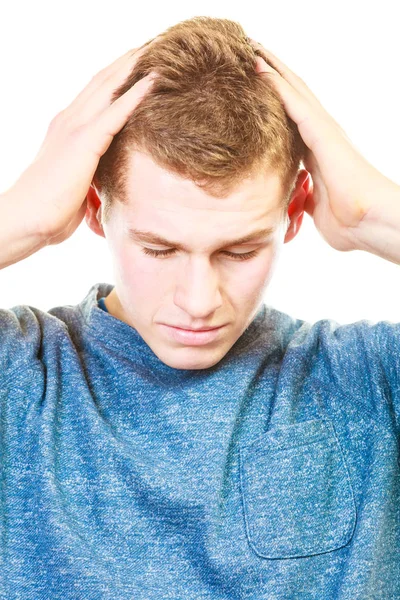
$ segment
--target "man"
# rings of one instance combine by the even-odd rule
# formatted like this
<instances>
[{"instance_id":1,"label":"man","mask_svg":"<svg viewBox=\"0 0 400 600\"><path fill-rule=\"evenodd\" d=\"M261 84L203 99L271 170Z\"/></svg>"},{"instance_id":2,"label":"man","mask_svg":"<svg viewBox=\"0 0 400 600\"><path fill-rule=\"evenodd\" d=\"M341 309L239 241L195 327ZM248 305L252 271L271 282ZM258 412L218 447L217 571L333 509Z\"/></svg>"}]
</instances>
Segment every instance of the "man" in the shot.
<instances>
[{"instance_id":1,"label":"man","mask_svg":"<svg viewBox=\"0 0 400 600\"><path fill-rule=\"evenodd\" d=\"M400 494L399 435L400 397L399 324L361 322L343 326L327 319L311 325L269 307L261 302L283 244L295 238L306 210L327 242L340 251L363 249L400 264L400 189L365 160L303 82L275 56L245 36L240 26L226 20L199 18L180 23L134 53L129 52L96 76L68 108L53 120L36 160L1 198L0 266L4 267L70 236L85 216L92 231L106 238L114 263L116 284L95 284L79 305L55 307L47 312L26 305L0 310L1 541L0 598L124 598L375 599L400 599Z\"/></svg>"}]
</instances>

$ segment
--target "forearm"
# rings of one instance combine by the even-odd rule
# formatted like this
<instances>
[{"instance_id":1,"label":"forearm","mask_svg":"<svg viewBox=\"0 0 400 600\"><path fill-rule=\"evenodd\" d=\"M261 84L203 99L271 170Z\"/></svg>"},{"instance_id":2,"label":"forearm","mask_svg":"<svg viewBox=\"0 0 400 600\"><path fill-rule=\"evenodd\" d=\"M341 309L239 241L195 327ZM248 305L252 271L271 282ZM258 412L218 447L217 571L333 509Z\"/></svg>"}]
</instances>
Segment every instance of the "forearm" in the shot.
<instances>
[{"instance_id":1,"label":"forearm","mask_svg":"<svg viewBox=\"0 0 400 600\"><path fill-rule=\"evenodd\" d=\"M379 197L375 197L369 209L359 225L355 234L358 244L358 249L366 251L397 264L400 264L400 186L385 177L385 182L381 184Z\"/></svg>"},{"instance_id":2,"label":"forearm","mask_svg":"<svg viewBox=\"0 0 400 600\"><path fill-rule=\"evenodd\" d=\"M12 188L0 196L0 269L23 260L43 247L48 243L46 236L34 224L29 211L24 204L24 200L15 194Z\"/></svg>"}]
</instances>

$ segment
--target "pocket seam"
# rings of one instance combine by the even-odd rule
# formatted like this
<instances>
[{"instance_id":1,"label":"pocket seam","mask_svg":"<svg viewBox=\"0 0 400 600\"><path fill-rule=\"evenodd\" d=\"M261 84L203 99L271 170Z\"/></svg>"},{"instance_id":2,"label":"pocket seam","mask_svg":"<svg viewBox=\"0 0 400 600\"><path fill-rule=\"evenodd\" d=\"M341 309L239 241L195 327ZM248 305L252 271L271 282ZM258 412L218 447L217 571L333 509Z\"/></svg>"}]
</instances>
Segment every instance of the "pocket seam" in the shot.
<instances>
[{"instance_id":1,"label":"pocket seam","mask_svg":"<svg viewBox=\"0 0 400 600\"><path fill-rule=\"evenodd\" d=\"M351 516L348 520L345 532L340 540L335 543L335 547L328 549L320 547L312 549L310 547L301 554L293 554L289 556L268 556L260 552L255 546L250 533L249 522L249 515L246 503L246 491L244 471L244 451L248 449L255 443L260 441L266 436L267 432L259 436L249 444L245 446L239 445L239 473L242 503L246 534L249 545L258 556L269 559L286 559L309 556L331 552L339 549L347 545L351 540L353 536L357 520L357 512L353 487L351 481L350 475L343 451L335 430L332 424L323 419L312 419L310 422L318 421L324 424L327 430L325 435L316 440L312 439L304 443L291 446L276 446L271 447L271 452L294 449L308 446L325 440L334 451L339 451L339 455L346 478L350 499L351 509ZM253 450L256 455L260 450L256 448ZM266 448L259 447L261 451ZM298 423L304 423L309 421L303 421ZM310 555L306 553L312 551Z\"/></svg>"}]
</instances>

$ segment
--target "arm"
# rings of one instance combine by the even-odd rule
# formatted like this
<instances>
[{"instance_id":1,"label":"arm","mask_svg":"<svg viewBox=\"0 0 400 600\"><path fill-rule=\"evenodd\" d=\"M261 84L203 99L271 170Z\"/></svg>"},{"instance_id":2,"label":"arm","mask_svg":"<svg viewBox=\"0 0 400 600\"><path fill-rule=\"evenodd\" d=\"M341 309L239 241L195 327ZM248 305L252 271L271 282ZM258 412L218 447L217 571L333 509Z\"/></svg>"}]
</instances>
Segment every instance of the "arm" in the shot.
<instances>
[{"instance_id":1,"label":"arm","mask_svg":"<svg viewBox=\"0 0 400 600\"><path fill-rule=\"evenodd\" d=\"M34 253L47 244L47 237L45 233L38 230L29 222L21 202L20 196L15 196L11 190L0 195L0 270L27 257Z\"/></svg>"},{"instance_id":2,"label":"arm","mask_svg":"<svg viewBox=\"0 0 400 600\"><path fill-rule=\"evenodd\" d=\"M297 124L300 134L308 149L303 164L311 174L313 185L304 203L304 210L313 218L315 226L323 238L334 248L341 251L365 250L400 265L400 186L386 177L365 159L351 142L341 127L323 107L302 79L298 76L273 54L252 40L253 46L258 52L256 71L276 89L290 118Z\"/></svg>"},{"instance_id":3,"label":"arm","mask_svg":"<svg viewBox=\"0 0 400 600\"><path fill-rule=\"evenodd\" d=\"M381 192L374 203L373 201L370 208L360 223L356 234L358 241L358 249L367 251L383 258L397 264L400 264L400 186L395 185L391 180L386 180L386 182L382 181L380 187Z\"/></svg>"},{"instance_id":4,"label":"arm","mask_svg":"<svg viewBox=\"0 0 400 600\"><path fill-rule=\"evenodd\" d=\"M151 87L155 74L149 73L111 104L113 92L129 75L137 59L143 52L145 46L129 51L97 74L68 107L55 116L50 124L45 138L35 159L10 189L0 195L0 269L22 260L47 245L57 244L70 237L84 218L86 211L86 197L101 156L106 152L114 137L122 128L133 111Z\"/></svg>"}]
</instances>

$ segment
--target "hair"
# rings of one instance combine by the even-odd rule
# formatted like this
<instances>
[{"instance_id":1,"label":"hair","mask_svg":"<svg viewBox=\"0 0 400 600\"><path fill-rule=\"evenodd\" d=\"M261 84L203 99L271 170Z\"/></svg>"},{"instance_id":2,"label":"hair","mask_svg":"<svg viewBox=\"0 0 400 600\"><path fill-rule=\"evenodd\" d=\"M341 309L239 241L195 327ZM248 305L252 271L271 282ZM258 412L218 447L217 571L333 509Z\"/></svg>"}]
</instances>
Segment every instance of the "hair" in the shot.
<instances>
[{"instance_id":1,"label":"hair","mask_svg":"<svg viewBox=\"0 0 400 600\"><path fill-rule=\"evenodd\" d=\"M123 203L128 202L126 185L132 151L136 150L148 153L154 162L166 170L190 180L214 197L226 197L245 177L250 177L262 169L270 168L280 176L283 190L282 205L287 208L300 164L305 154L306 148L296 125L286 113L281 99L269 80L258 75L255 70L257 55L269 62L261 50L255 49L239 23L230 20L206 17L195 17L176 24L149 42L122 85L115 90L112 97L112 103L152 70L157 76L150 90L136 107L121 130L114 137L108 149L100 159L95 175L99 184L102 201L102 216L104 223L108 218L111 206L115 199Z\"/></svg>"}]
</instances>

